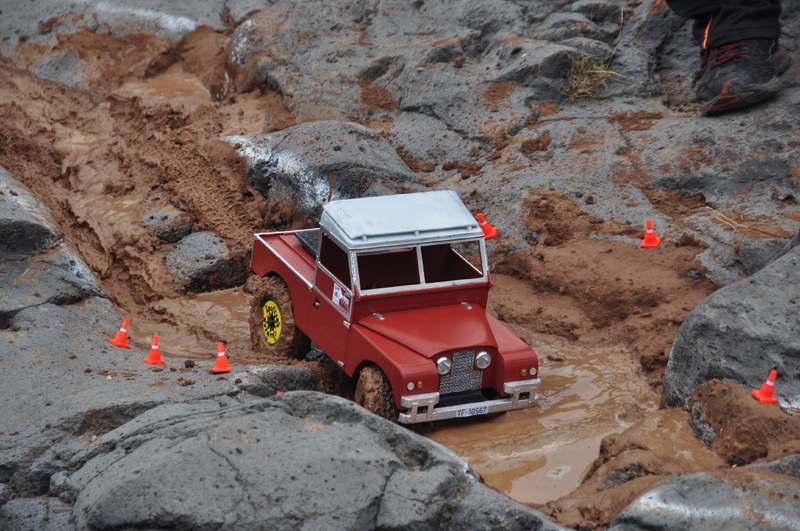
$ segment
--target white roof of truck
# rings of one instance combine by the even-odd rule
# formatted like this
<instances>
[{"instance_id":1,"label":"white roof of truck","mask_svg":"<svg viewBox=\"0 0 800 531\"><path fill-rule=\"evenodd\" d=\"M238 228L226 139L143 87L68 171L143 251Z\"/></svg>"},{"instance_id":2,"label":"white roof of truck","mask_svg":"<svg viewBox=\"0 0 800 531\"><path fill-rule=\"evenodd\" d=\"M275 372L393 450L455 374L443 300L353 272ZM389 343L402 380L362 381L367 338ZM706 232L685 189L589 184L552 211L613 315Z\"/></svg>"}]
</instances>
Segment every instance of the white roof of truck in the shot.
<instances>
[{"instance_id":1,"label":"white roof of truck","mask_svg":"<svg viewBox=\"0 0 800 531\"><path fill-rule=\"evenodd\" d=\"M482 237L482 232L477 222L454 191L434 191L429 192L380 196L332 201L325 206L320 221L320 226L326 228L334 239L338 239L349 248L356 249L413 244L425 241L440 240L444 241Z\"/></svg>"}]
</instances>

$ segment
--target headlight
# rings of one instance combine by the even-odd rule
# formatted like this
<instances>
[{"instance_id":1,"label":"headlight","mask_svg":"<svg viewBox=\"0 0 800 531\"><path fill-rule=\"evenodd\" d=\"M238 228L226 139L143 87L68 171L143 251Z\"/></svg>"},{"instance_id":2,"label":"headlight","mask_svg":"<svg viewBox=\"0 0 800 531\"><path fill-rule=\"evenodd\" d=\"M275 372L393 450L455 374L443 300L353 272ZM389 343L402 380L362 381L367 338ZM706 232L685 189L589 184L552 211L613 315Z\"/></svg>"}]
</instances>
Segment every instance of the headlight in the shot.
<instances>
[{"instance_id":1,"label":"headlight","mask_svg":"<svg viewBox=\"0 0 800 531\"><path fill-rule=\"evenodd\" d=\"M443 376L450 372L452 366L452 362L449 358L445 357L441 357L436 361L437 369L438 373Z\"/></svg>"},{"instance_id":2,"label":"headlight","mask_svg":"<svg viewBox=\"0 0 800 531\"><path fill-rule=\"evenodd\" d=\"M476 356L475 360L475 364L478 368L482 370L487 368L491 362L491 357L488 352L484 351L480 351Z\"/></svg>"}]
</instances>

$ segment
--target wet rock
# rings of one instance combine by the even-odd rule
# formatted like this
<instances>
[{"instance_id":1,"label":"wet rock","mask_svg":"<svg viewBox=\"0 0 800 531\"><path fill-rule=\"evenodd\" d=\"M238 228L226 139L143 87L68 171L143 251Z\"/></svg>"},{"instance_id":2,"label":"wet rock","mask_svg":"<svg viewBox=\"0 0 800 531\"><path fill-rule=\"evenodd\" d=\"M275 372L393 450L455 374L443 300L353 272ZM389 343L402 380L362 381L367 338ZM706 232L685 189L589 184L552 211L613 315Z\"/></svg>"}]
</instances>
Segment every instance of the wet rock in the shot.
<instances>
[{"instance_id":1,"label":"wet rock","mask_svg":"<svg viewBox=\"0 0 800 531\"><path fill-rule=\"evenodd\" d=\"M742 267L747 275L751 275L761 269L777 257L787 244L786 240L774 239L751 239L749 238L744 240L737 252L737 256Z\"/></svg>"},{"instance_id":2,"label":"wet rock","mask_svg":"<svg viewBox=\"0 0 800 531\"><path fill-rule=\"evenodd\" d=\"M317 384L316 374L308 368L297 366L274 365L262 366L251 366L245 373L237 373L236 377L242 380L237 384L238 388L256 396L267 397L274 395L279 392L302 390L317 390Z\"/></svg>"},{"instance_id":3,"label":"wet rock","mask_svg":"<svg viewBox=\"0 0 800 531\"><path fill-rule=\"evenodd\" d=\"M193 223L190 217L185 213L171 205L158 202L146 206L143 215L143 224L149 233L157 237L162 241L166 243L175 243L187 236L191 233Z\"/></svg>"},{"instance_id":4,"label":"wet rock","mask_svg":"<svg viewBox=\"0 0 800 531\"><path fill-rule=\"evenodd\" d=\"M359 197L372 185L378 183L394 189L401 187L420 187L418 178L402 161L385 139L367 127L349 122L322 121L303 124L267 135L231 136L223 139L235 148L248 164L248 181L267 198L273 207L296 213L307 219L317 217L326 202L335 199Z\"/></svg>"},{"instance_id":5,"label":"wet rock","mask_svg":"<svg viewBox=\"0 0 800 531\"><path fill-rule=\"evenodd\" d=\"M45 304L65 305L74 304L90 297L102 296L97 279L92 275L88 268L72 249L61 243L57 249L30 259L0 263L0 285L4 286L3 295L0 299L0 328L6 328L17 313L25 309Z\"/></svg>"},{"instance_id":6,"label":"wet rock","mask_svg":"<svg viewBox=\"0 0 800 531\"><path fill-rule=\"evenodd\" d=\"M0 167L0 262L30 257L45 249L51 248L60 238L51 212L46 208L4 168Z\"/></svg>"},{"instance_id":7,"label":"wet rock","mask_svg":"<svg viewBox=\"0 0 800 531\"><path fill-rule=\"evenodd\" d=\"M800 506L796 501L800 491L796 481L765 474L744 472L738 477L732 474L729 480L718 480L705 473L678 477L665 482L641 496L620 514L612 524L608 531L696 529L735 529L739 530L790 529L794 522L800 521Z\"/></svg>"},{"instance_id":8,"label":"wet rock","mask_svg":"<svg viewBox=\"0 0 800 531\"><path fill-rule=\"evenodd\" d=\"M99 439L90 449L73 459L66 489L75 500L73 515L78 528L108 529L156 527L165 521L178 528L234 527L241 529L290 528L300 525L331 529L409 528L422 529L444 528L477 529L487 522L497 523L493 528L530 529L562 529L548 518L494 493L489 493L466 463L448 450L413 433L370 414L348 400L312 392L294 392L244 405L221 408L213 401L156 408ZM491 517L480 514L491 506ZM474 515L481 515L475 523L467 519ZM492 505L476 506L473 502L488 502Z\"/></svg>"},{"instance_id":9,"label":"wet rock","mask_svg":"<svg viewBox=\"0 0 800 531\"><path fill-rule=\"evenodd\" d=\"M247 272L241 261L236 260L230 253L226 244L211 232L199 232L184 237L166 257L164 261L167 268L173 276L175 289L179 292L204 292L229 288L243 284L247 277Z\"/></svg>"},{"instance_id":10,"label":"wet rock","mask_svg":"<svg viewBox=\"0 0 800 531\"><path fill-rule=\"evenodd\" d=\"M759 389L773 368L777 369L776 395L783 406L800 407L800 381L796 376L800 371L800 275L800 251L796 248L750 277L725 287L703 300L688 316L679 330L671 351L664 381L662 398L668 405L687 408L686 400L698 385L714 379L741 384L752 389Z\"/></svg>"}]
</instances>

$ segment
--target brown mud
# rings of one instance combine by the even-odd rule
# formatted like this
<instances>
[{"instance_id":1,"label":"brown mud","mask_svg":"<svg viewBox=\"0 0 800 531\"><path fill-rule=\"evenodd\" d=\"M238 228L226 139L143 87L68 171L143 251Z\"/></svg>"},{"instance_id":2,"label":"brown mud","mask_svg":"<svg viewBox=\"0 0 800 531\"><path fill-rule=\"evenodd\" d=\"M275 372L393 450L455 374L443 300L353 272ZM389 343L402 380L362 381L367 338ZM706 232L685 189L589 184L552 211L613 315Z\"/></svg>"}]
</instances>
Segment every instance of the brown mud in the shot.
<instances>
[{"instance_id":1,"label":"brown mud","mask_svg":"<svg viewBox=\"0 0 800 531\"><path fill-rule=\"evenodd\" d=\"M531 190L520 223L540 235L537 250L503 254L501 234L489 310L536 348L540 356L543 382L540 407L484 420L470 420L413 429L454 449L477 469L489 485L571 527L603 528L630 502L653 485L672 476L702 470L722 475L737 473L733 467L798 451L800 436L783 422L787 416L780 409L755 402L746 390L713 382L696 395L707 423L759 427L738 430L710 448L697 438L685 411L657 409L668 352L680 324L693 306L720 286L703 279L703 269L695 256L704 249L686 234L667 235L659 249L645 250L610 239L618 235L641 238L642 228L592 217L580 209L592 197L570 198L549 189ZM246 183L246 163L218 136L274 132L297 123L281 98L226 62L228 40L208 28L201 28L175 44L142 34L119 38L83 33L59 38L58 49L73 49L98 72L91 91L81 91L42 81L0 59L0 164L25 184L54 213L67 240L76 247L123 316L131 319L130 341L147 349L152 334L159 334L164 356L213 360L217 341L224 341L231 364L251 361L248 325L249 297L243 287L210 294L177 294L161 258L172 248L147 232L141 223L146 204L171 204L190 216L194 231L211 230L226 242L234 257L246 263L253 232L272 229L286 212L270 210L265 199ZM330 366L302 361L322 375L321 390L330 391L343 386ZM528 148L546 152L550 140L541 138ZM669 214L689 216L701 204L684 207ZM660 116L638 118L635 127L647 127ZM21 47L19 64L37 51ZM637 186L636 174L616 176ZM289 218L294 229L307 222ZM763 432L770 432L769 444L763 444ZM365 92L366 99L382 96Z\"/></svg>"}]
</instances>

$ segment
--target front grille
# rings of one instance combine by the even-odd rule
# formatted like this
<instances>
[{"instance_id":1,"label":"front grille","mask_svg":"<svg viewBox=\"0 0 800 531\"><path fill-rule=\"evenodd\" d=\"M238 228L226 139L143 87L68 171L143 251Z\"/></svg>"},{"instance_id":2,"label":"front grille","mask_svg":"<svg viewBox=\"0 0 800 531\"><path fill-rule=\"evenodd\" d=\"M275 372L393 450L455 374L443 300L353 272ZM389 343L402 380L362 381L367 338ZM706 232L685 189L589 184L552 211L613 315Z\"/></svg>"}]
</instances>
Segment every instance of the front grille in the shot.
<instances>
[{"instance_id":1,"label":"front grille","mask_svg":"<svg viewBox=\"0 0 800 531\"><path fill-rule=\"evenodd\" d=\"M453 361L450 373L440 378L440 382L439 391L441 395L465 391L481 389L483 370L474 370L474 360L475 354L474 350L465 350L453 352Z\"/></svg>"}]
</instances>

